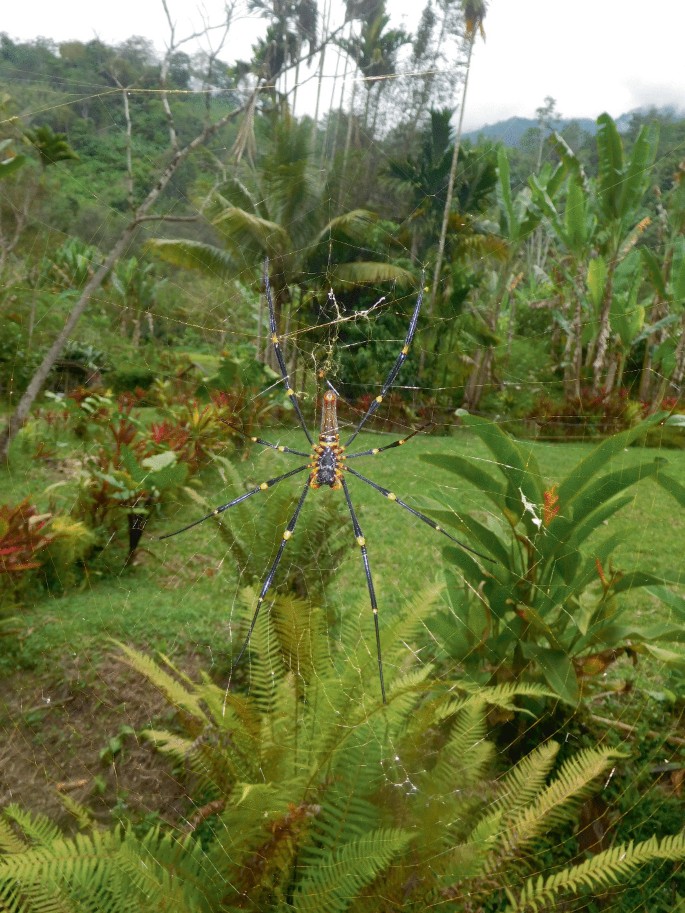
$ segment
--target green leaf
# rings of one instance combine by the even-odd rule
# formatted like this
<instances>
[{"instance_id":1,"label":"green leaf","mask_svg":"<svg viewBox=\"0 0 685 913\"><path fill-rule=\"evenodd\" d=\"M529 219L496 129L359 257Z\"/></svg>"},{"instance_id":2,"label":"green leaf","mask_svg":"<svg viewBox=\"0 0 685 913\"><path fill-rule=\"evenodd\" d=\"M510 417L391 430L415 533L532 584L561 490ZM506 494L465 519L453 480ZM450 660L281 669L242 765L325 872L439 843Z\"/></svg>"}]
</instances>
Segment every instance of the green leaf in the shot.
<instances>
[{"instance_id":1,"label":"green leaf","mask_svg":"<svg viewBox=\"0 0 685 913\"><path fill-rule=\"evenodd\" d=\"M677 594L672 592L662 585L647 586L647 592L665 604L685 622L685 599ZM659 581L660 585L664 581Z\"/></svg>"},{"instance_id":2,"label":"green leaf","mask_svg":"<svg viewBox=\"0 0 685 913\"><path fill-rule=\"evenodd\" d=\"M590 260L588 267L587 284L591 300L595 308L598 310L603 300L607 276L608 274L606 262L604 258L598 255Z\"/></svg>"},{"instance_id":3,"label":"green leaf","mask_svg":"<svg viewBox=\"0 0 685 913\"><path fill-rule=\"evenodd\" d=\"M476 462L462 457L457 454L422 454L420 459L432 465L456 474L467 480L477 488L483 496L487 497L500 508L504 494L504 489L503 485L480 467Z\"/></svg>"},{"instance_id":4,"label":"green leaf","mask_svg":"<svg viewBox=\"0 0 685 913\"><path fill-rule=\"evenodd\" d=\"M667 492L676 499L681 506L685 508L685 485L661 470L656 476L655 481Z\"/></svg>"},{"instance_id":5,"label":"green leaf","mask_svg":"<svg viewBox=\"0 0 685 913\"><path fill-rule=\"evenodd\" d=\"M140 462L143 467L152 471L158 471L177 463L177 454L173 451L169 450L145 458Z\"/></svg>"},{"instance_id":6,"label":"green leaf","mask_svg":"<svg viewBox=\"0 0 685 913\"><path fill-rule=\"evenodd\" d=\"M620 218L621 211L620 202L622 194L622 184L624 161L622 142L614 121L606 112L598 117L596 122L598 127L596 138L598 157L599 186L598 201L601 209L609 219Z\"/></svg>"},{"instance_id":7,"label":"green leaf","mask_svg":"<svg viewBox=\"0 0 685 913\"><path fill-rule=\"evenodd\" d=\"M588 201L587 196L578 179L569 179L567 193L566 205L564 217L565 227L565 242L572 253L577 257L581 257L590 240L588 228L587 213Z\"/></svg>"},{"instance_id":8,"label":"green leaf","mask_svg":"<svg viewBox=\"0 0 685 913\"><path fill-rule=\"evenodd\" d=\"M662 422L666 417L667 413L661 412L645 420L633 428L608 438L595 447L592 452L577 465L559 486L558 491L559 502L562 511L566 511L568 505L576 499L598 471L604 469L607 462L627 447L652 427Z\"/></svg>"},{"instance_id":9,"label":"green leaf","mask_svg":"<svg viewBox=\"0 0 685 913\"><path fill-rule=\"evenodd\" d=\"M628 164L621 184L620 205L622 217L627 217L638 208L651 178L651 171L656 155L658 145L659 131L656 125L644 126L640 130L633 146Z\"/></svg>"},{"instance_id":10,"label":"green leaf","mask_svg":"<svg viewBox=\"0 0 685 913\"><path fill-rule=\"evenodd\" d=\"M517 503L508 505L513 510L525 511L525 506L520 496L522 493L531 504L540 505L543 499L543 491L541 475L536 459L530 451L524 452L511 437L502 430L498 424L467 413L461 415L462 421L477 434L496 458L497 466L509 483L507 497L512 498L512 491L516 492L512 499Z\"/></svg>"},{"instance_id":11,"label":"green leaf","mask_svg":"<svg viewBox=\"0 0 685 913\"><path fill-rule=\"evenodd\" d=\"M497 193L500 215L500 223L503 236L511 240L516 240L518 236L518 224L514 210L511 194L509 165L507 153L503 145L498 147L498 178Z\"/></svg>"},{"instance_id":12,"label":"green leaf","mask_svg":"<svg viewBox=\"0 0 685 913\"><path fill-rule=\"evenodd\" d=\"M15 155L0 161L0 179L6 178L19 169L24 166L27 160L26 156L22 155Z\"/></svg>"},{"instance_id":13,"label":"green leaf","mask_svg":"<svg viewBox=\"0 0 685 913\"><path fill-rule=\"evenodd\" d=\"M390 263L372 262L355 262L347 264L340 264L334 271L333 276L339 281L353 284L394 282L403 287L415 285L415 278L409 271Z\"/></svg>"},{"instance_id":14,"label":"green leaf","mask_svg":"<svg viewBox=\"0 0 685 913\"><path fill-rule=\"evenodd\" d=\"M522 647L525 656L535 661L540 668L547 682L554 691L563 700L574 705L578 703L580 693L575 668L569 657L565 652L550 649L525 642Z\"/></svg>"},{"instance_id":15,"label":"green leaf","mask_svg":"<svg viewBox=\"0 0 685 913\"><path fill-rule=\"evenodd\" d=\"M146 248L167 262L179 267L199 270L211 276L226 279L234 278L241 273L241 269L229 253L214 246L202 242L185 240L170 240L157 238L146 241Z\"/></svg>"}]
</instances>

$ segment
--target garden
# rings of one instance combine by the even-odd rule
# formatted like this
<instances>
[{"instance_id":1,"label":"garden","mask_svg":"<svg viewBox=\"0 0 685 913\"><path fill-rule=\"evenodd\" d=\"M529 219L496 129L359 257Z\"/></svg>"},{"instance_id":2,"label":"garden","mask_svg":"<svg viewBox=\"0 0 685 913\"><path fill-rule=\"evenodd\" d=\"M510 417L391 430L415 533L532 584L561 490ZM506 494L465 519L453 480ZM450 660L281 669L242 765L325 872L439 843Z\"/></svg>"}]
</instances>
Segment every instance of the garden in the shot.
<instances>
[{"instance_id":1,"label":"garden","mask_svg":"<svg viewBox=\"0 0 685 913\"><path fill-rule=\"evenodd\" d=\"M383 2L350 13L343 30L320 39L307 26L311 3L271 9L249 62L190 56L171 40L163 59L141 38L120 45L0 41L0 450L0 911L402 911L685 910L685 723L685 172L680 158L685 122L668 113L635 114L626 132L604 113L591 133L554 124L552 103L519 148L461 137L446 96L466 103L465 69L441 69L449 53L467 67L486 9L464 2L456 23L423 16L421 37L390 27ZM348 101L314 117L296 112L301 67L335 44L362 81ZM402 91L381 76L403 70L414 75Z\"/></svg>"}]
</instances>

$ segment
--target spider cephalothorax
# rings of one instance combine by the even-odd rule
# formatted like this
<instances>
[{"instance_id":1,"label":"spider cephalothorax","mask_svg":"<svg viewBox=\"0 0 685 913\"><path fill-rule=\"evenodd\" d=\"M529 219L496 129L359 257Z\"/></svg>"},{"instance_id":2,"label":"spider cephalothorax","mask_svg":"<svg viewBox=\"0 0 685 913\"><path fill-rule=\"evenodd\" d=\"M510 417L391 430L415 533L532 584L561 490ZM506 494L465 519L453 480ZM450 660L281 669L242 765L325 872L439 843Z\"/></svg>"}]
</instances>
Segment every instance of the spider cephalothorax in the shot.
<instances>
[{"instance_id":1,"label":"spider cephalothorax","mask_svg":"<svg viewBox=\"0 0 685 913\"><path fill-rule=\"evenodd\" d=\"M353 476L463 548L487 560L491 560L458 540L430 518L403 501L393 492L377 484L348 465L347 461L357 458L373 456L403 444L419 432L415 430L405 437L384 446L348 453L347 449L382 403L388 391L392 387L407 356L416 330L423 293L419 294L411 319L404 344L380 391L356 425L343 447L340 443L337 413L337 394L330 389L324 394L320 435L316 444L310 434L289 376L280 344L270 286L267 261L264 266L264 282L269 311L271 340L286 392L311 449L309 453L254 437L249 439L276 451L308 458L310 462L261 483L185 527L160 538L164 539L186 530L297 474L311 470L292 516L285 529L275 558L263 582L248 632L233 665L237 665L246 651L262 605L273 581L287 543L292 536L308 493L325 486L343 490L352 522L355 540L360 549L374 621L378 668L382 699L386 701L377 603L366 542L353 505L345 475Z\"/></svg>"},{"instance_id":2,"label":"spider cephalothorax","mask_svg":"<svg viewBox=\"0 0 685 913\"><path fill-rule=\"evenodd\" d=\"M316 489L322 486L328 486L336 491L343 487L344 453L345 448L340 445L337 415L337 396L334 392L329 390L323 395L323 402L321 426L318 442L312 449L312 462L308 465L312 470L309 483L311 488Z\"/></svg>"}]
</instances>

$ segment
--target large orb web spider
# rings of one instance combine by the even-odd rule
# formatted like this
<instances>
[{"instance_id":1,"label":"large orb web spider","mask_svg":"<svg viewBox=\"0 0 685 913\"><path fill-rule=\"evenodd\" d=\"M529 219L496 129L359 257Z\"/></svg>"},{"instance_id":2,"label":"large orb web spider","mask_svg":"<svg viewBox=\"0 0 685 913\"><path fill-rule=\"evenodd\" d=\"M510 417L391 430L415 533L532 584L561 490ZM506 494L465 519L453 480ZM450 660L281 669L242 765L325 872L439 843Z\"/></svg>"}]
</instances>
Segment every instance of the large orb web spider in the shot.
<instances>
[{"instance_id":1,"label":"large orb web spider","mask_svg":"<svg viewBox=\"0 0 685 913\"><path fill-rule=\"evenodd\" d=\"M236 669L246 651L263 603L273 582L286 546L293 534L309 492L326 486L333 490L342 490L347 503L356 542L360 548L374 622L379 679L383 703L387 703L383 669L378 608L366 541L350 496L345 474L353 476L464 549L488 561L492 560L454 537L430 518L403 501L393 492L379 485L348 465L349 460L373 456L402 445L417 434L418 430L385 446L347 453L347 449L379 407L393 385L408 354L415 333L422 304L423 289L419 294L409 325L404 344L381 389L359 421L348 439L341 446L337 412L338 394L329 388L323 397L320 433L315 443L303 416L297 396L291 385L280 343L269 279L267 259L264 265L264 281L269 313L271 339L285 389L311 450L307 452L272 443L261 438L250 436L250 440L279 452L306 458L309 462L258 485L227 503L217 507L208 514L180 529L158 538L162 540L182 533L289 478L310 470L294 511L283 534L277 553L264 579L247 635L231 668Z\"/></svg>"}]
</instances>

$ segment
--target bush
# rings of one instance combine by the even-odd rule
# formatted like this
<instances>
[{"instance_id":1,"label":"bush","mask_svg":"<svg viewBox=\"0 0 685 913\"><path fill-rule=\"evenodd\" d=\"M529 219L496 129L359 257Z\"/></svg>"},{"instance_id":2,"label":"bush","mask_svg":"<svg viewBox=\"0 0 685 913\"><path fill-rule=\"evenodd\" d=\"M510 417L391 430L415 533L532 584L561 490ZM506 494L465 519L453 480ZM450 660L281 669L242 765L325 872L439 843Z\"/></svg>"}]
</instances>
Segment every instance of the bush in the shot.
<instances>
[{"instance_id":1,"label":"bush","mask_svg":"<svg viewBox=\"0 0 685 913\"><path fill-rule=\"evenodd\" d=\"M664 581L644 569L620 570L613 566L612 554L622 538L616 533L588 548L588 538L631 500L628 488L651 477L685 507L685 487L667 473L664 458L645 460L629 468L610 470L606 463L667 416L663 413L601 443L560 482L545 490L533 455L522 448L496 424L464 413L463 421L491 451L498 476L457 455L426 455L421 458L475 484L501 517L496 529L462 514L458 503L446 503L447 510L433 513L440 523L458 530L476 549L489 553L494 561L484 570L468 552L451 546L443 554L458 573L447 572L450 610L431 624L434 634L475 680L543 679L562 699L575 705L581 697L586 678L600 674L621 655L655 654L664 662L682 662L682 656L666 646L684 639L685 601L663 587ZM674 622L649 625L627 613L625 594L638 587L649 587L649 592L671 608Z\"/></svg>"},{"instance_id":2,"label":"bush","mask_svg":"<svg viewBox=\"0 0 685 913\"><path fill-rule=\"evenodd\" d=\"M50 513L40 514L28 498L16 505L0 504L0 594L4 593L8 602L19 602L30 588L37 585L56 585L62 588L76 571L77 564L84 559L94 542L94 537L83 524L66 517L54 516Z\"/></svg>"},{"instance_id":3,"label":"bush","mask_svg":"<svg viewBox=\"0 0 685 913\"><path fill-rule=\"evenodd\" d=\"M120 394L126 392L135 392L139 389L148 392L158 378L158 372L141 365L136 367L116 369L108 375L107 382L115 394Z\"/></svg>"},{"instance_id":4,"label":"bush","mask_svg":"<svg viewBox=\"0 0 685 913\"><path fill-rule=\"evenodd\" d=\"M617 433L634 426L639 422L644 412L642 405L630 399L626 389L609 393L602 391L596 394L584 388L579 399L556 401L546 396L540 397L526 416L528 424L535 427L536 436L544 438L585 439Z\"/></svg>"}]
</instances>

